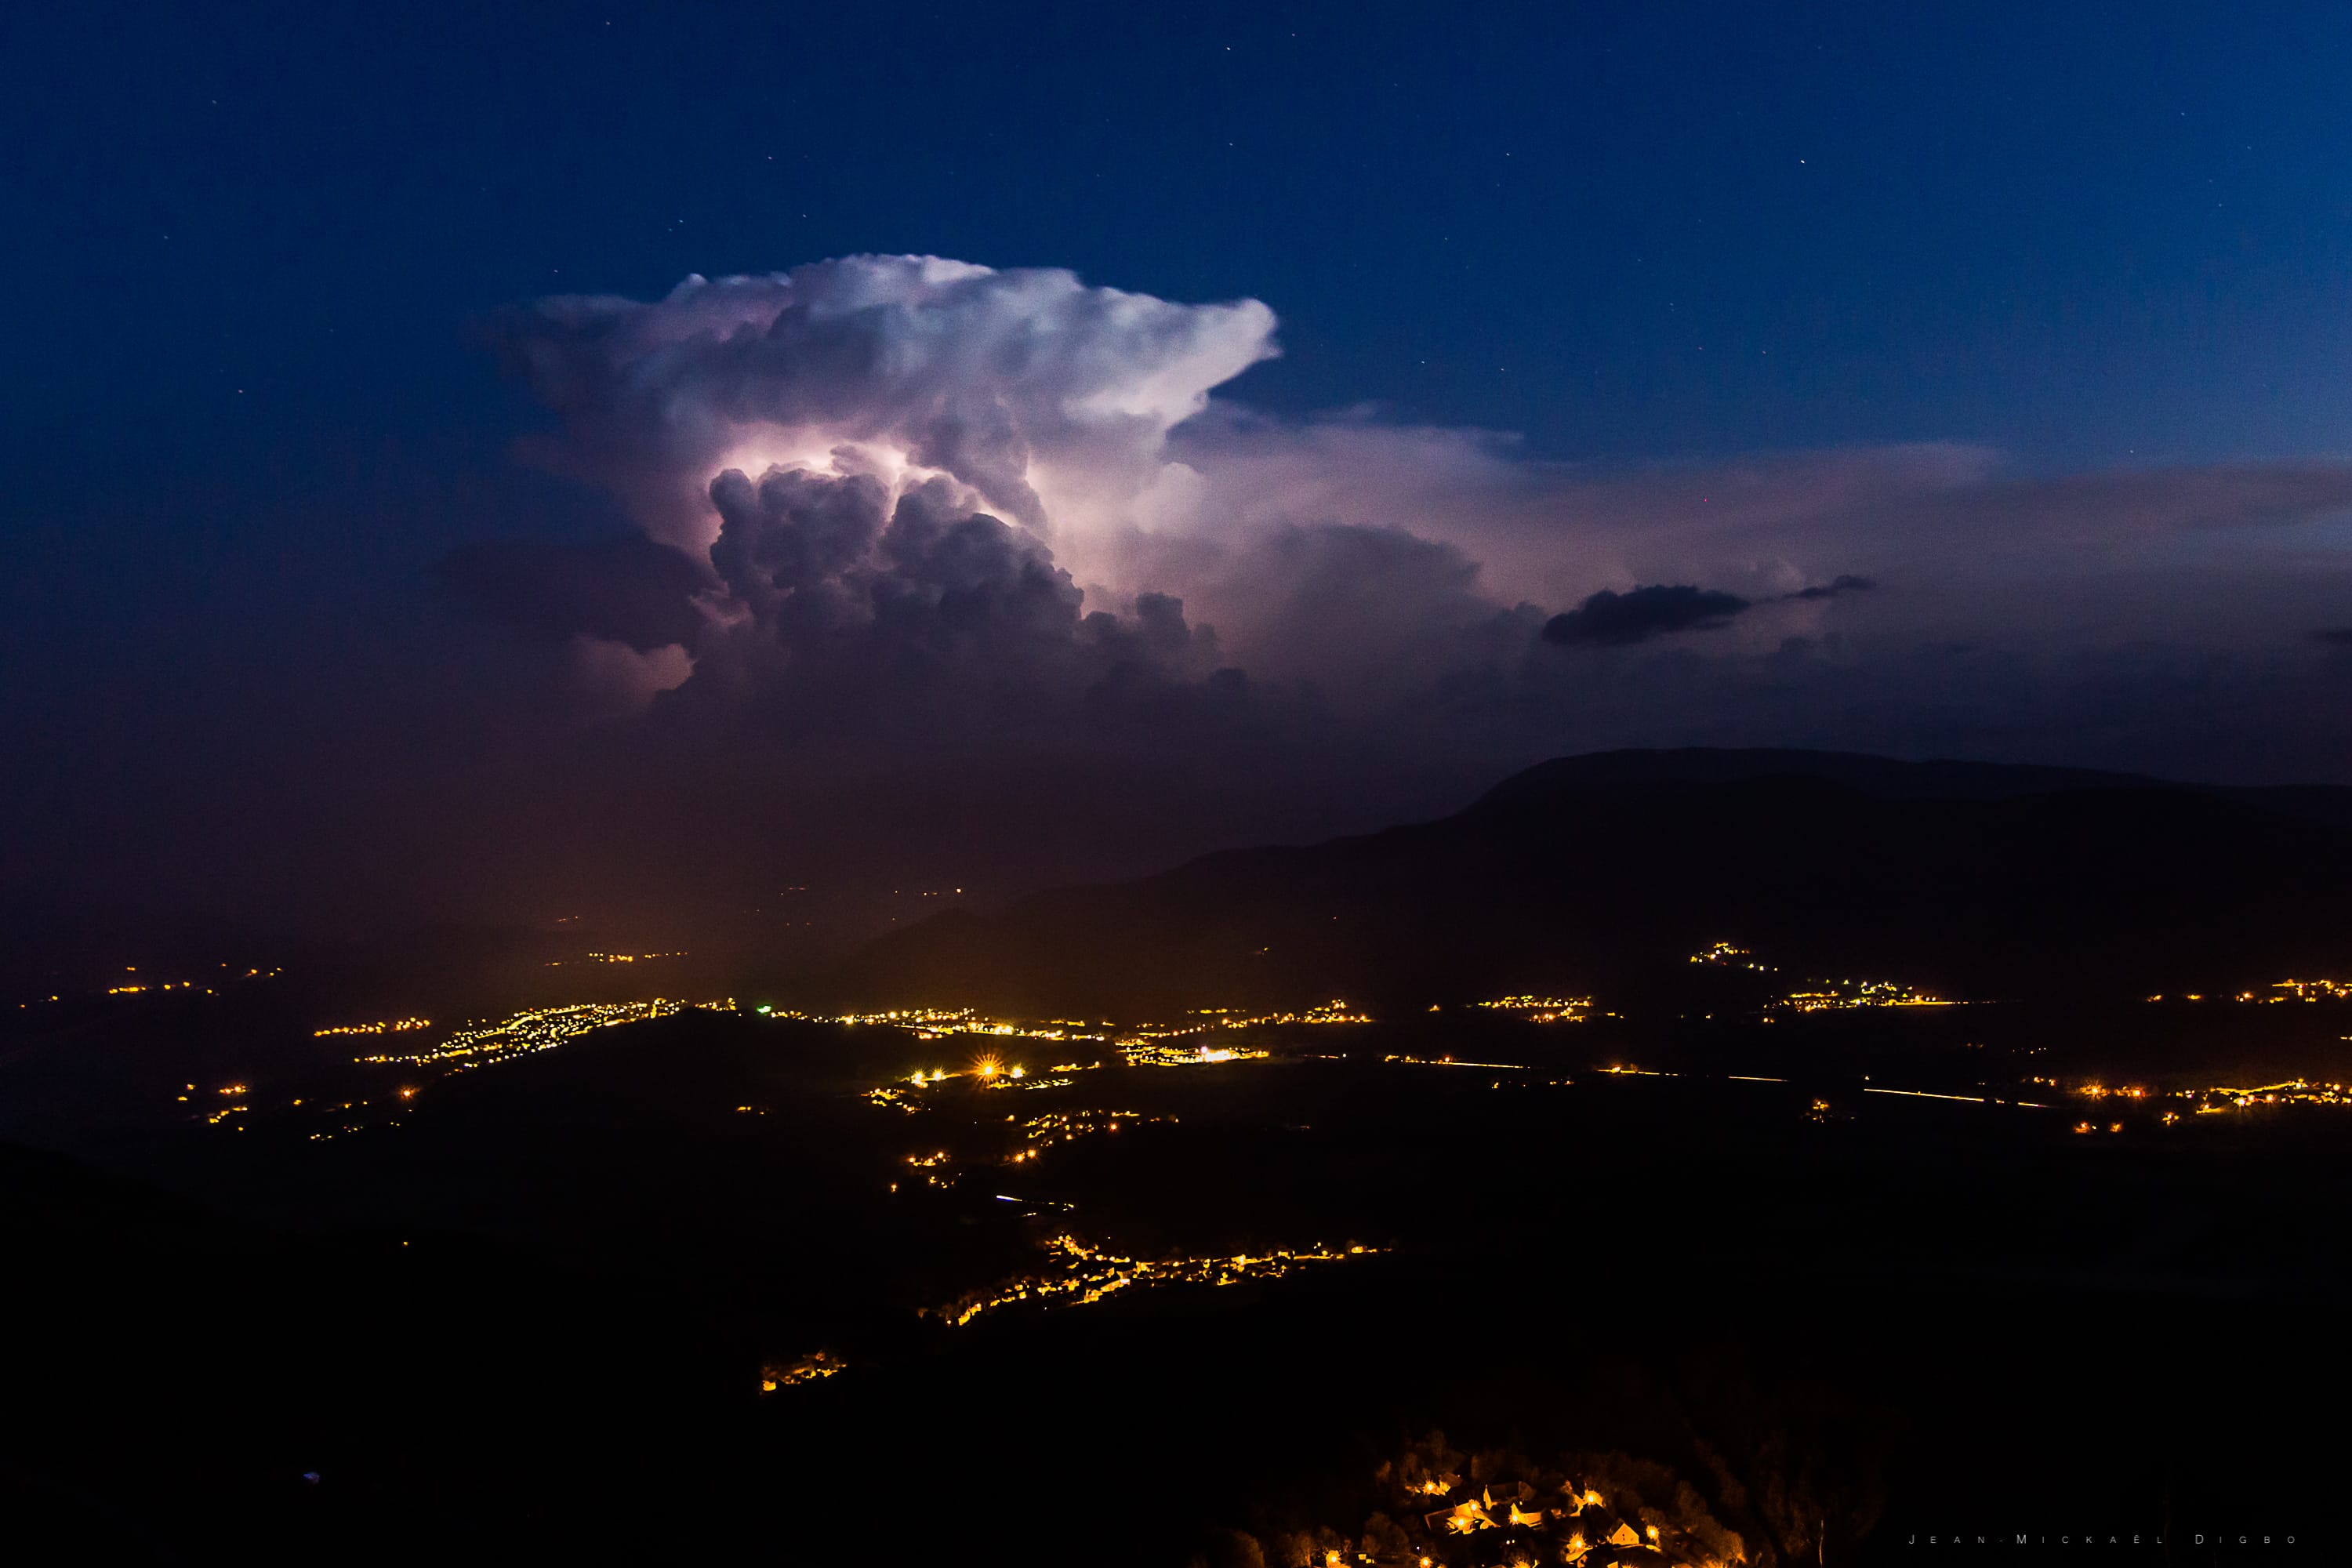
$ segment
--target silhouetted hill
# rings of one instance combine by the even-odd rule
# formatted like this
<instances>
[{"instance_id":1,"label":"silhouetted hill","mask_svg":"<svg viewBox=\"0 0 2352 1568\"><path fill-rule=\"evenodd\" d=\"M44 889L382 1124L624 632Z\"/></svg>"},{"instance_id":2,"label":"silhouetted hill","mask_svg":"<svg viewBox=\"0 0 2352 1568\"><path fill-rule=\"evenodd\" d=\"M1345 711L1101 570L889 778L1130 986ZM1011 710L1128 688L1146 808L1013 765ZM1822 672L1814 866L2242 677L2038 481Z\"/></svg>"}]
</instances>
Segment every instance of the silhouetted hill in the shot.
<instances>
[{"instance_id":1,"label":"silhouetted hill","mask_svg":"<svg viewBox=\"0 0 2352 1568\"><path fill-rule=\"evenodd\" d=\"M1686 782L1720 784L1770 777L1808 776L1884 799L2006 799L2029 795L2092 789L2174 790L2226 799L2352 831L2352 789L2337 786L2232 786L2188 784L2106 771L1952 760L1913 762L1859 753L1780 749L1628 749L1555 759L1507 779L1486 797L1487 803L1538 795L1549 790L1612 783Z\"/></svg>"},{"instance_id":2,"label":"silhouetted hill","mask_svg":"<svg viewBox=\"0 0 2352 1568\"><path fill-rule=\"evenodd\" d=\"M1995 799L2091 788L2161 788L2173 786L2137 775L2100 771L1958 761L1912 762L1867 754L1782 749L1625 749L1559 758L1531 767L1496 784L1478 804L1492 805L1538 799L1563 791L1603 785L1672 783L1724 784L1775 777L1803 777L1835 784L1882 799Z\"/></svg>"},{"instance_id":3,"label":"silhouetted hill","mask_svg":"<svg viewBox=\"0 0 2352 1568\"><path fill-rule=\"evenodd\" d=\"M1965 996L2107 996L2262 985L2299 970L2339 973L2352 963L2352 833L2330 822L2352 791L2210 791L2114 774L1790 752L1659 752L1567 758L1519 773L1455 816L1308 847L1226 851L1134 883L1043 892L992 917L950 914L872 943L821 985L828 998L870 1005L969 1004L1019 1013L1133 1016L1208 1005L1296 1004L1339 995L1391 1010L1554 988L1599 992L1613 1001L1655 994L1701 946L1724 939L1757 948L1790 973L1898 978Z\"/></svg>"}]
</instances>

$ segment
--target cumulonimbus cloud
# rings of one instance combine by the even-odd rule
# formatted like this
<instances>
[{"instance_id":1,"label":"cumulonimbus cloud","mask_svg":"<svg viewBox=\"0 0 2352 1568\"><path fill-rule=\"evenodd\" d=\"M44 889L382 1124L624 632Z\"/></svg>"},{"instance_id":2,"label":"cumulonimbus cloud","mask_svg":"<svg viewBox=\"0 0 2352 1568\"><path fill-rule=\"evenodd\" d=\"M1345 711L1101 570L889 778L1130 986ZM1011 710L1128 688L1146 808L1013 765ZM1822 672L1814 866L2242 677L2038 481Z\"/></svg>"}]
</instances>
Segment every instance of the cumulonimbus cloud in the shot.
<instances>
[{"instance_id":1,"label":"cumulonimbus cloud","mask_svg":"<svg viewBox=\"0 0 2352 1568\"><path fill-rule=\"evenodd\" d=\"M1042 541L970 503L960 485L940 476L896 491L870 474L831 475L772 466L757 480L732 468L714 479L709 494L722 522L709 556L724 586L723 613L698 645L699 691L749 692L772 722L793 731L890 731L912 741L981 730L998 734L1065 724L1087 702L1132 701L1209 679L1216 669L1213 635L1188 625L1180 599L1140 594L1125 615L1083 609L1083 595Z\"/></svg>"},{"instance_id":2,"label":"cumulonimbus cloud","mask_svg":"<svg viewBox=\"0 0 2352 1568\"><path fill-rule=\"evenodd\" d=\"M727 468L756 475L773 466L839 473L867 470L892 485L943 477L962 486L973 501L1066 549L1086 542L1075 531L1126 510L1150 510L1169 430L1204 408L1210 390L1275 353L1273 311L1255 300L1193 306L1087 284L1055 268L999 270L929 257L862 256L826 261L762 277L688 278L662 300L645 302L607 296L551 298L497 320L490 331L505 362L564 421L561 460L619 490L646 529L672 543L707 548L716 533L706 489Z\"/></svg>"},{"instance_id":3,"label":"cumulonimbus cloud","mask_svg":"<svg viewBox=\"0 0 2352 1568\"><path fill-rule=\"evenodd\" d=\"M1537 742L1595 697L1549 645L1637 649L1612 666L1620 694L1643 658L1779 661L1810 648L1814 679L1909 647L1997 643L2037 659L2061 638L2116 646L2162 636L2265 637L2273 618L2231 612L2210 594L2168 593L2184 541L2253 540L2352 510L2352 464L2317 460L2032 477L1983 447L1935 442L1779 454L1604 472L1528 456L1507 433L1396 423L1362 409L1300 421L1257 414L1216 391L1275 351L1275 313L1255 300L1190 305L1091 285L1059 268L997 270L935 258L866 256L752 278L688 279L662 300L556 297L506 314L489 327L503 361L559 417L537 458L609 489L646 537L692 563L692 585L665 568L644 592L605 596L553 571L530 623L544 635L568 612L579 632L650 657L649 637L677 637L641 689L767 714L790 727L1013 712L1013 691L1047 694L1030 710L1074 715L1101 691L1198 692L1223 669L1312 695L1320 711L1367 714L1471 694ZM477 559L452 575L476 593L512 563Z\"/></svg>"}]
</instances>

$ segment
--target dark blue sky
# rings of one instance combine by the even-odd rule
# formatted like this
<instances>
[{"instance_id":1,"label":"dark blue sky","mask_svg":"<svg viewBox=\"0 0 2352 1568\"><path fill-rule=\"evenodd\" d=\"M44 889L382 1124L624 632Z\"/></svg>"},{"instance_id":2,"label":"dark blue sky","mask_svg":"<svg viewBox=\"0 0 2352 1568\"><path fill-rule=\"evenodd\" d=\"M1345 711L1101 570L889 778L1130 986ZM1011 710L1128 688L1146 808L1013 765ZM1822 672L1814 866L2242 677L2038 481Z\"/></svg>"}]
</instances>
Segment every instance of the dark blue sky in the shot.
<instances>
[{"instance_id":1,"label":"dark blue sky","mask_svg":"<svg viewBox=\"0 0 2352 1568\"><path fill-rule=\"evenodd\" d=\"M21 325L5 414L12 470L231 469L308 442L491 440L511 414L463 341L469 316L549 290L661 292L688 272L759 271L866 249L1073 268L1092 280L1189 300L1255 295L1278 310L1288 355L1245 384L1251 401L1293 410L1381 400L1404 417L1521 430L1545 454L1610 460L1921 437L1983 440L2061 462L2342 450L2352 261L2352 17L2338 5L2124 5L1011 7L17 7L5 25L7 271Z\"/></svg>"},{"instance_id":2,"label":"dark blue sky","mask_svg":"<svg viewBox=\"0 0 2352 1568\"><path fill-rule=\"evenodd\" d=\"M1386 420L1519 432L1529 454L1618 472L1773 451L1941 440L1997 449L2012 475L2343 455L2352 445L2351 12L2333 4L1370 6L16 6L0 19L0 275L16 307L0 409L7 721L69 760L19 766L9 795L43 811L117 801L126 826L173 777L378 766L455 701L493 712L505 688L423 583L434 560L483 535L576 536L623 526L611 500L518 467L510 442L546 418L495 373L479 324L500 309L557 291L657 297L688 273L760 272L857 251L934 253L1002 267L1046 266L1178 301L1260 298L1278 312L1283 353L1223 390L1286 417L1373 403Z\"/></svg>"}]
</instances>

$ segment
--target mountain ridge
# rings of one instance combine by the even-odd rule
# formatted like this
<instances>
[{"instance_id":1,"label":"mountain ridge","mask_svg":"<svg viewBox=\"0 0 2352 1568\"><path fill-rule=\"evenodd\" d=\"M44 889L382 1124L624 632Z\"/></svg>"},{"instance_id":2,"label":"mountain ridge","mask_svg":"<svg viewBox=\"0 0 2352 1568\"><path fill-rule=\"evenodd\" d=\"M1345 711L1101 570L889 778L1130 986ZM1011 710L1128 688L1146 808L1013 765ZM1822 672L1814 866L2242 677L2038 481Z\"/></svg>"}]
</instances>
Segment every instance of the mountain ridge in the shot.
<instances>
[{"instance_id":1,"label":"mountain ridge","mask_svg":"<svg viewBox=\"0 0 2352 1568\"><path fill-rule=\"evenodd\" d=\"M1559 758L1511 776L1453 816L1308 845L1226 849L1131 882L1045 890L990 915L956 912L881 938L814 982L814 992L856 1005L969 1005L1017 1013L1138 1016L1212 1005L1292 1005L1338 995L1413 1008L1546 989L1628 993L1655 986L1700 946L1731 939L1815 973L1869 972L1971 996L2177 991L2266 983L2305 964L2352 966L2352 922L2336 890L2351 882L2352 790L2209 788L2089 771L1897 761L1853 753L1681 751Z\"/></svg>"}]
</instances>

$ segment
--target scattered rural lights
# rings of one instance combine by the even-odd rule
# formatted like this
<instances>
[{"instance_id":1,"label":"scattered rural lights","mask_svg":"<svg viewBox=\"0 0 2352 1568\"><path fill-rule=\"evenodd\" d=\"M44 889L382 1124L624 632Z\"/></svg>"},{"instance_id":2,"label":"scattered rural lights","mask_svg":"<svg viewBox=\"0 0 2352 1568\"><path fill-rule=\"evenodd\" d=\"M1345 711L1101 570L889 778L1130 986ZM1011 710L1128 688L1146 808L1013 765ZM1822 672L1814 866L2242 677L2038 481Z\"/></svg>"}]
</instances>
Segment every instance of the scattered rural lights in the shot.
<instances>
[{"instance_id":1,"label":"scattered rural lights","mask_svg":"<svg viewBox=\"0 0 2352 1568\"><path fill-rule=\"evenodd\" d=\"M963 1297L930 1313L958 1327L988 1311L1029 1302L1087 1305L1125 1289L1182 1284L1229 1286L1253 1279L1274 1279L1307 1265L1337 1262L1381 1250L1357 1244L1339 1250L1316 1247L1256 1254L1145 1259L1118 1255L1065 1233L1046 1241L1047 1270L1016 1278Z\"/></svg>"}]
</instances>

